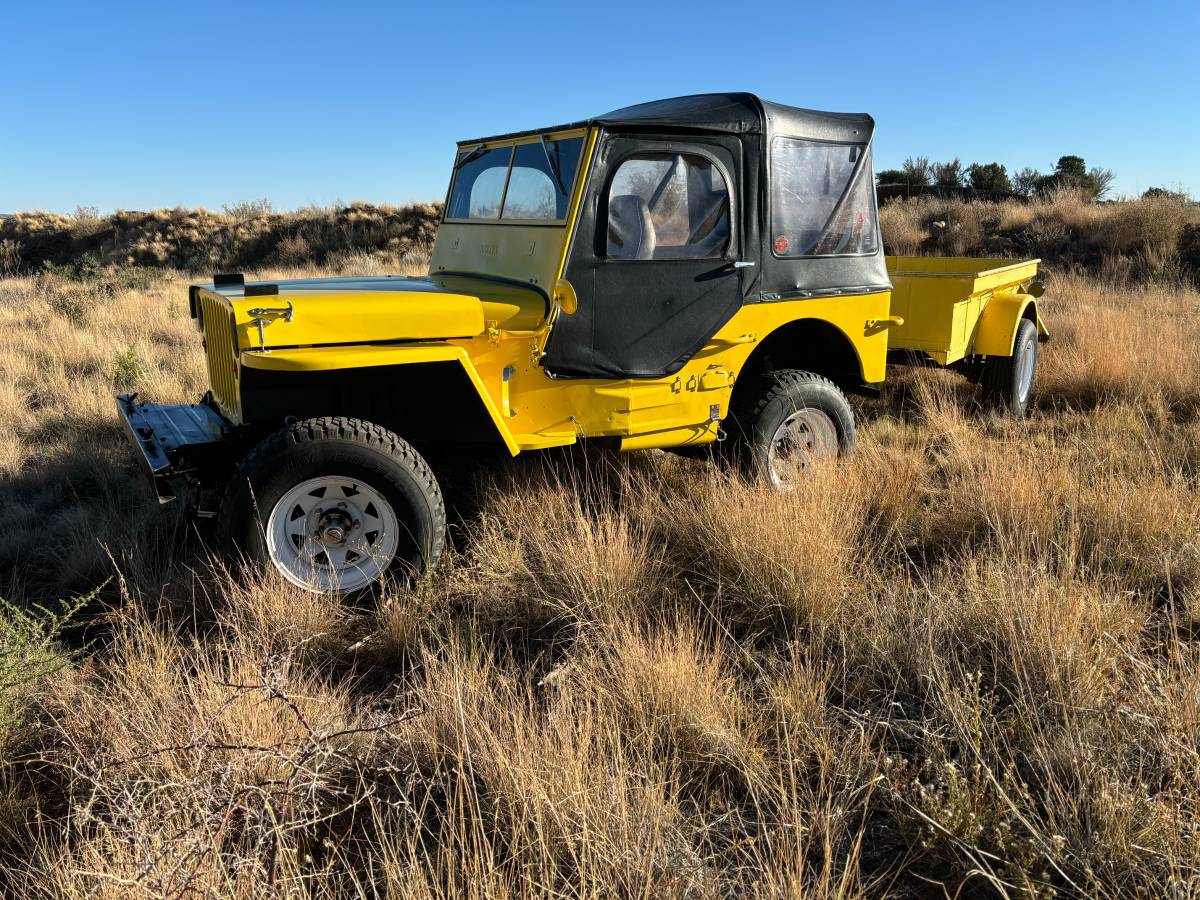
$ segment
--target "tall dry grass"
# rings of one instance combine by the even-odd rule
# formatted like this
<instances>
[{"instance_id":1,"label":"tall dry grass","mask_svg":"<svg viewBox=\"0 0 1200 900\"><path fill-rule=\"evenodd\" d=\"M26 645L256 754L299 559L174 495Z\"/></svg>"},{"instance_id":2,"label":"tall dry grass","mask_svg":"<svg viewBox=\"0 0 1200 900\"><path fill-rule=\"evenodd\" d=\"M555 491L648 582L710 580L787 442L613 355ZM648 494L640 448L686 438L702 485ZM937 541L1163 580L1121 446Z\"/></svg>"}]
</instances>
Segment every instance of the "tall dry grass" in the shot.
<instances>
[{"instance_id":1,"label":"tall dry grass","mask_svg":"<svg viewBox=\"0 0 1200 900\"><path fill-rule=\"evenodd\" d=\"M1076 192L1061 190L1028 201L978 202L928 197L893 201L880 208L880 221L887 252L898 255L924 255L1035 256L1063 270L1086 271L1114 283L1187 280L1200 285L1200 204L1172 195L1102 203L1091 201Z\"/></svg>"},{"instance_id":2,"label":"tall dry grass","mask_svg":"<svg viewBox=\"0 0 1200 900\"><path fill-rule=\"evenodd\" d=\"M1119 287L1078 276L1053 276L1043 309L1055 339L1042 350L1039 397L1030 419L1017 423L981 410L965 380L935 369L893 372L880 399L860 402L860 451L786 496L760 491L695 461L664 455L558 454L480 470L459 509L456 548L429 584L360 609L294 590L274 576L227 574L169 513L151 503L109 405L118 371L149 398L183 401L203 389L200 355L174 276L145 287L82 288L57 276L0 280L0 415L13 425L0 441L5 593L20 602L84 589L115 576L88 620L84 653L21 692L21 726L8 734L0 784L4 888L37 896L785 896L946 895L1191 896L1200 884L1200 423L1195 365L1200 295L1177 286ZM63 296L87 290L80 316Z\"/></svg>"},{"instance_id":3,"label":"tall dry grass","mask_svg":"<svg viewBox=\"0 0 1200 900\"><path fill-rule=\"evenodd\" d=\"M265 201L236 204L223 212L180 208L146 211L120 211L101 217L85 209L73 216L38 211L20 212L0 219L0 274L37 272L46 264L69 266L86 257L104 264L162 267L202 272L300 265L336 265L348 255L359 254L388 259L424 254L432 244L440 214L440 204L420 203L398 206L358 202L275 213Z\"/></svg>"}]
</instances>

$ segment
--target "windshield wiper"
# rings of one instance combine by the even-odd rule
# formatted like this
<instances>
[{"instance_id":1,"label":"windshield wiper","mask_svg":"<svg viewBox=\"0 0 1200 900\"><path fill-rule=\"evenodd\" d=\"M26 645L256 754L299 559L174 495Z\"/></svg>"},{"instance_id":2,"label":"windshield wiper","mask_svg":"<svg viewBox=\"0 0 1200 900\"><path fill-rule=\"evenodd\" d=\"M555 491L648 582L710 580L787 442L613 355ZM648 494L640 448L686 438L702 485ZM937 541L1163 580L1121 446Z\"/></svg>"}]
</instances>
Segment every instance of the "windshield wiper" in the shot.
<instances>
[{"instance_id":1,"label":"windshield wiper","mask_svg":"<svg viewBox=\"0 0 1200 900\"><path fill-rule=\"evenodd\" d=\"M539 135L541 144L544 154L561 194L566 196L568 192L563 182L559 166L556 160L552 158L545 135Z\"/></svg>"},{"instance_id":2,"label":"windshield wiper","mask_svg":"<svg viewBox=\"0 0 1200 900\"><path fill-rule=\"evenodd\" d=\"M476 159L483 154L484 148L484 144L479 144L470 151L455 163L453 171L457 171L468 163Z\"/></svg>"}]
</instances>

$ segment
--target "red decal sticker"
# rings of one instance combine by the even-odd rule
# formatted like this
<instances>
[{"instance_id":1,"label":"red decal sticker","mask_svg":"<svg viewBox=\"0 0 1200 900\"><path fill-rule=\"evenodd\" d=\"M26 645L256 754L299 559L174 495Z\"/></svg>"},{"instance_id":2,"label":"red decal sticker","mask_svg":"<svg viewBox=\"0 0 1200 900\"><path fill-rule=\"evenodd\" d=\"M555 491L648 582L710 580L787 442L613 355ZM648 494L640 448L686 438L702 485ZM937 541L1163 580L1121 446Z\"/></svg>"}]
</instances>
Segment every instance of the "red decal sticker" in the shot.
<instances>
[{"instance_id":1,"label":"red decal sticker","mask_svg":"<svg viewBox=\"0 0 1200 900\"><path fill-rule=\"evenodd\" d=\"M777 255L786 255L790 245L788 239L784 236L778 236L774 243L774 249Z\"/></svg>"}]
</instances>

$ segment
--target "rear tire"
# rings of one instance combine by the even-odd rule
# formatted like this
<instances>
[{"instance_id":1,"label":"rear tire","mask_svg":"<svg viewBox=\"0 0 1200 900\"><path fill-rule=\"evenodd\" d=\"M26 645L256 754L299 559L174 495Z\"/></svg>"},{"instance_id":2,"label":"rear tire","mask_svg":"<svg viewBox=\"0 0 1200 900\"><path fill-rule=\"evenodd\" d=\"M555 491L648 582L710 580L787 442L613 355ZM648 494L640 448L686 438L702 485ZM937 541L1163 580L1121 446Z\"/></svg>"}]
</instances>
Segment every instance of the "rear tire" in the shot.
<instances>
[{"instance_id":1,"label":"rear tire","mask_svg":"<svg viewBox=\"0 0 1200 900\"><path fill-rule=\"evenodd\" d=\"M751 477L785 491L794 487L806 467L816 460L832 459L850 453L855 446L856 432L853 411L843 392L830 380L818 374L799 370L777 370L763 374L733 411L730 433L737 459Z\"/></svg>"},{"instance_id":2,"label":"rear tire","mask_svg":"<svg viewBox=\"0 0 1200 900\"><path fill-rule=\"evenodd\" d=\"M1036 324L1027 319L1022 319L1017 328L1012 355L1008 357L990 357L985 361L980 383L985 404L1007 412L1015 418L1023 418L1028 410L1035 390L1038 348Z\"/></svg>"},{"instance_id":3,"label":"rear tire","mask_svg":"<svg viewBox=\"0 0 1200 900\"><path fill-rule=\"evenodd\" d=\"M357 419L331 417L299 421L267 437L244 458L227 488L220 512L225 537L252 560L276 568L287 580L307 590L350 596L375 589L385 576L415 577L431 571L444 547L446 523L441 491L425 460L405 441L382 427Z\"/></svg>"}]
</instances>

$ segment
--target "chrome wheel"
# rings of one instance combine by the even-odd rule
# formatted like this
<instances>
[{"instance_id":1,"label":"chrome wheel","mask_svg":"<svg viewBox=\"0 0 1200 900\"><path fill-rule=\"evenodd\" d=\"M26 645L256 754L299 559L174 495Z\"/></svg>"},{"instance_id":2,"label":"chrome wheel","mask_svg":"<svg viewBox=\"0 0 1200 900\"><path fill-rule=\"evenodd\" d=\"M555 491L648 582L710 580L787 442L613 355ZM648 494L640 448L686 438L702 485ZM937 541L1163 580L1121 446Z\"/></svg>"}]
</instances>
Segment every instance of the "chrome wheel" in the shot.
<instances>
[{"instance_id":1,"label":"chrome wheel","mask_svg":"<svg viewBox=\"0 0 1200 900\"><path fill-rule=\"evenodd\" d=\"M813 461L835 458L838 453L838 436L836 427L831 417L820 409L804 408L795 411L785 418L773 434L767 452L768 470L772 484L778 489L789 490Z\"/></svg>"},{"instance_id":2,"label":"chrome wheel","mask_svg":"<svg viewBox=\"0 0 1200 900\"><path fill-rule=\"evenodd\" d=\"M391 563L399 545L399 521L392 507L377 490L358 479L329 475L307 480L287 490L271 510L266 529L267 548L272 563L292 583L309 590L346 593L359 590L378 580Z\"/></svg>"}]
</instances>

